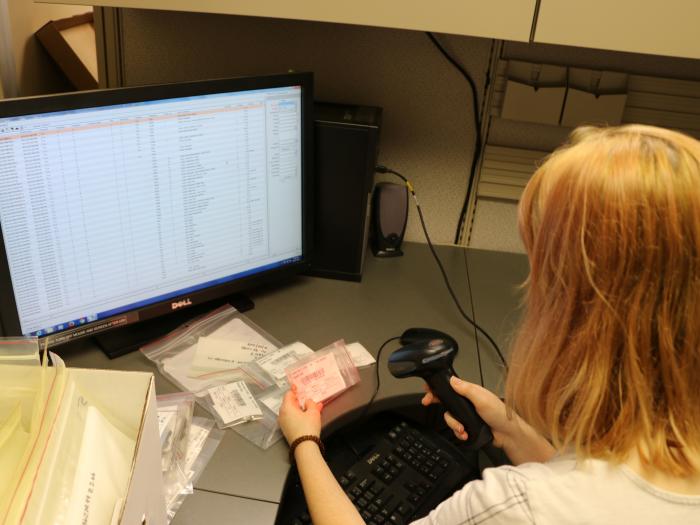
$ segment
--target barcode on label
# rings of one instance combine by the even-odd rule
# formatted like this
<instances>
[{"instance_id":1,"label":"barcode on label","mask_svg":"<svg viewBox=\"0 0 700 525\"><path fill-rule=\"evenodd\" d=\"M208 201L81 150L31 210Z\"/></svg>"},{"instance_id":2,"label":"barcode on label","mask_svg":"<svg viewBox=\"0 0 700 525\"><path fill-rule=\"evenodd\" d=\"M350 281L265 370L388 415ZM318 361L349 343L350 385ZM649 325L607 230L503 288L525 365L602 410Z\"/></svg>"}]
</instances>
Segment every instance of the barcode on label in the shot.
<instances>
[{"instance_id":1,"label":"barcode on label","mask_svg":"<svg viewBox=\"0 0 700 525\"><path fill-rule=\"evenodd\" d=\"M240 393L236 391L232 391L231 393L236 403L239 407L243 407L247 406L247 404L242 397Z\"/></svg>"},{"instance_id":2,"label":"barcode on label","mask_svg":"<svg viewBox=\"0 0 700 525\"><path fill-rule=\"evenodd\" d=\"M288 353L286 353L279 357L278 357L270 362L269 365L276 365L285 361L289 360L291 357Z\"/></svg>"},{"instance_id":3,"label":"barcode on label","mask_svg":"<svg viewBox=\"0 0 700 525\"><path fill-rule=\"evenodd\" d=\"M319 369L305 376L301 376L301 380L304 385L308 385L309 383L318 379L319 379L325 375L325 370L323 369Z\"/></svg>"}]
</instances>

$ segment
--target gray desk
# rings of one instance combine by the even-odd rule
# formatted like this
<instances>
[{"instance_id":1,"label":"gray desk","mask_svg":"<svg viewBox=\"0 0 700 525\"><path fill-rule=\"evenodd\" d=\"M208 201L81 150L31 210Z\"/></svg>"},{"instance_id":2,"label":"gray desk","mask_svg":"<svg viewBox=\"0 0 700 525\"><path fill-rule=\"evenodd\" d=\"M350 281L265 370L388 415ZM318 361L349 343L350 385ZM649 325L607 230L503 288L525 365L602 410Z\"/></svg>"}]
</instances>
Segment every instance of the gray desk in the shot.
<instances>
[{"instance_id":1,"label":"gray desk","mask_svg":"<svg viewBox=\"0 0 700 525\"><path fill-rule=\"evenodd\" d=\"M455 369L461 377L478 383L479 377L473 329L462 319L449 296L439 271L427 247L421 244L406 244L404 257L385 259L367 258L363 281L359 283L304 277L282 287L268 287L251 294L257 306L246 315L285 344L300 340L312 348L320 348L335 340L359 341L375 355L381 343L413 326L433 327L452 335L461 346ZM196 485L194 494L188 497L174 520L174 524L272 523L288 469L286 442L280 442L264 452L231 430L227 431L215 455ZM446 247L440 247L439 252L454 288L466 311L471 312L466 283L465 258L468 258L477 322L494 338L505 353L517 319L518 292L516 286L526 278L527 260L519 255ZM159 374L148 360L137 352L110 361L89 342L83 342L61 353L69 366L148 371L155 372L157 394L175 391L175 387ZM324 411L324 425L331 424L344 414L366 403L375 389L374 366L361 370L361 383L331 403ZM390 344L384 350L380 365L381 387L376 403L386 406L399 397L422 391L422 382L416 379L396 380L386 370L386 358L398 345ZM486 386L498 392L501 388L502 370L497 355L484 338L479 338Z\"/></svg>"}]
</instances>

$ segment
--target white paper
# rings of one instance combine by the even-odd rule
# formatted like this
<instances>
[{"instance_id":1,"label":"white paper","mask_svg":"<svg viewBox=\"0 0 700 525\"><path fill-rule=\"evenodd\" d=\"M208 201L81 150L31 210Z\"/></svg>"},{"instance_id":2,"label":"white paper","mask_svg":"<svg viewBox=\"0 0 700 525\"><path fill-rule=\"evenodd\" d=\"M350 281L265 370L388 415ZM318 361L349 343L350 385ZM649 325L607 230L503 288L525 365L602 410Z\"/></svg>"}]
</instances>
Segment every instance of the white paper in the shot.
<instances>
[{"instance_id":1,"label":"white paper","mask_svg":"<svg viewBox=\"0 0 700 525\"><path fill-rule=\"evenodd\" d=\"M239 318L234 318L207 336L209 337L223 339L227 339L247 341L275 347L274 345L254 329Z\"/></svg>"},{"instance_id":2,"label":"white paper","mask_svg":"<svg viewBox=\"0 0 700 525\"><path fill-rule=\"evenodd\" d=\"M267 354L256 362L277 381L284 380L286 376L285 369L292 364L296 362L305 355L313 354L313 350L301 342L296 342Z\"/></svg>"},{"instance_id":3,"label":"white paper","mask_svg":"<svg viewBox=\"0 0 700 525\"><path fill-rule=\"evenodd\" d=\"M182 350L175 355L162 361L163 371L170 376L183 390L192 392L201 397L206 395L206 390L215 381L220 381L225 378L240 379L242 375L235 369L230 371L222 370L198 378L190 377L191 365L196 353L197 347L196 342ZM269 345L272 349L277 347L240 319L235 318L214 331L207 337L219 339L229 339L242 340L265 345Z\"/></svg>"},{"instance_id":4,"label":"white paper","mask_svg":"<svg viewBox=\"0 0 700 525\"><path fill-rule=\"evenodd\" d=\"M303 407L307 398L309 398L316 402L324 401L334 396L345 389L346 385L338 367L335 357L331 352L312 360L293 370L288 373L289 380L297 389L297 395L300 405Z\"/></svg>"},{"instance_id":5,"label":"white paper","mask_svg":"<svg viewBox=\"0 0 700 525\"><path fill-rule=\"evenodd\" d=\"M261 410L244 381L238 381L215 387L208 390L210 396L215 410L220 417L224 425L228 425L235 422L239 423L260 418L263 415Z\"/></svg>"},{"instance_id":6,"label":"white paper","mask_svg":"<svg viewBox=\"0 0 700 525\"><path fill-rule=\"evenodd\" d=\"M135 441L124 435L106 419L98 409L91 406L87 410L86 424L81 446L66 523L97 524L108 523L112 516L116 501L126 495L130 471L135 448Z\"/></svg>"},{"instance_id":7,"label":"white paper","mask_svg":"<svg viewBox=\"0 0 700 525\"><path fill-rule=\"evenodd\" d=\"M260 358L275 348L272 344L245 340L223 339L209 336L199 338L191 365L190 376L197 377L212 371L232 369Z\"/></svg>"},{"instance_id":8,"label":"white paper","mask_svg":"<svg viewBox=\"0 0 700 525\"><path fill-rule=\"evenodd\" d=\"M365 347L358 342L354 342L346 345L346 349L352 361L357 368L368 366L376 362L375 358L369 353Z\"/></svg>"}]
</instances>

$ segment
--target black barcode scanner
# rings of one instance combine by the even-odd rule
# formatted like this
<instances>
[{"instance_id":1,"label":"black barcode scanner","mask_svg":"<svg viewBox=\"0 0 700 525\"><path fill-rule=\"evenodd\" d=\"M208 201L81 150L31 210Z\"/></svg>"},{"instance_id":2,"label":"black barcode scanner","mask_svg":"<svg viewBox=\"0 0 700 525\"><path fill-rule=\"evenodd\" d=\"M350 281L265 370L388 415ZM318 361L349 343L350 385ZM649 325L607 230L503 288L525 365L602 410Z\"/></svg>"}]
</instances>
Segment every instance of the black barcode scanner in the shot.
<instances>
[{"instance_id":1,"label":"black barcode scanner","mask_svg":"<svg viewBox=\"0 0 700 525\"><path fill-rule=\"evenodd\" d=\"M451 376L456 374L453 367L453 362L458 350L457 342L450 336L437 330L425 328L412 328L405 331L400 339L402 347L391 354L388 361L389 372L395 377L402 378L415 376L423 378L447 410L463 425L468 434L466 446L473 450L478 450L491 443L493 439L491 430L478 414L470 401L453 390L449 381Z\"/></svg>"}]
</instances>

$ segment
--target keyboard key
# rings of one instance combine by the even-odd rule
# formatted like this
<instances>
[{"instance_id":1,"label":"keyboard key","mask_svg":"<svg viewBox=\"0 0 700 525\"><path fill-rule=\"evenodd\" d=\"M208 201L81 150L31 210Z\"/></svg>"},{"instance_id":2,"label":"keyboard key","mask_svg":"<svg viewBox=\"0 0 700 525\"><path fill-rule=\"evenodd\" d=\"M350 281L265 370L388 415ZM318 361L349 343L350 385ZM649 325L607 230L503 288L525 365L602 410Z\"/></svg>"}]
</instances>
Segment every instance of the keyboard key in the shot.
<instances>
[{"instance_id":1,"label":"keyboard key","mask_svg":"<svg viewBox=\"0 0 700 525\"><path fill-rule=\"evenodd\" d=\"M382 525L385 521L385 517L381 514L379 514L374 517L374 520L378 525Z\"/></svg>"},{"instance_id":2,"label":"keyboard key","mask_svg":"<svg viewBox=\"0 0 700 525\"><path fill-rule=\"evenodd\" d=\"M380 509L379 507L372 503L371 502L367 508L367 511L374 515L378 513Z\"/></svg>"},{"instance_id":3,"label":"keyboard key","mask_svg":"<svg viewBox=\"0 0 700 525\"><path fill-rule=\"evenodd\" d=\"M364 521L365 520L367 523L370 519L371 521L372 516L368 512L363 510L360 513Z\"/></svg>"},{"instance_id":4,"label":"keyboard key","mask_svg":"<svg viewBox=\"0 0 700 525\"><path fill-rule=\"evenodd\" d=\"M346 477L351 481L353 481L355 478L356 480L356 474L352 470L348 470L345 474Z\"/></svg>"},{"instance_id":5,"label":"keyboard key","mask_svg":"<svg viewBox=\"0 0 700 525\"><path fill-rule=\"evenodd\" d=\"M348 487L351 483L351 481L345 476L341 476L339 480L340 485L344 488Z\"/></svg>"},{"instance_id":6,"label":"keyboard key","mask_svg":"<svg viewBox=\"0 0 700 525\"><path fill-rule=\"evenodd\" d=\"M311 519L310 515L306 512L302 514L300 518L303 524L307 524L311 523Z\"/></svg>"},{"instance_id":7,"label":"keyboard key","mask_svg":"<svg viewBox=\"0 0 700 525\"><path fill-rule=\"evenodd\" d=\"M363 491L359 488L356 486L357 487L353 487L350 491L351 494L358 498L362 496L363 495Z\"/></svg>"},{"instance_id":8,"label":"keyboard key","mask_svg":"<svg viewBox=\"0 0 700 525\"><path fill-rule=\"evenodd\" d=\"M370 503L363 497L359 497L356 502L356 503L359 508L364 509Z\"/></svg>"},{"instance_id":9,"label":"keyboard key","mask_svg":"<svg viewBox=\"0 0 700 525\"><path fill-rule=\"evenodd\" d=\"M365 491L370 487L371 487L374 482L374 480L369 478L363 478L357 485L361 490Z\"/></svg>"},{"instance_id":10,"label":"keyboard key","mask_svg":"<svg viewBox=\"0 0 700 525\"><path fill-rule=\"evenodd\" d=\"M373 494L374 496L378 496L379 495L384 491L385 487L381 482L377 482L373 484L373 485L369 490L369 492Z\"/></svg>"},{"instance_id":11,"label":"keyboard key","mask_svg":"<svg viewBox=\"0 0 700 525\"><path fill-rule=\"evenodd\" d=\"M407 516L414 510L412 505L408 504L409 503L405 503L398 506L397 511L398 512L404 516Z\"/></svg>"},{"instance_id":12,"label":"keyboard key","mask_svg":"<svg viewBox=\"0 0 700 525\"><path fill-rule=\"evenodd\" d=\"M389 516L387 522L393 525L400 525L404 523L404 521L401 517L401 516L395 513L394 513Z\"/></svg>"},{"instance_id":13,"label":"keyboard key","mask_svg":"<svg viewBox=\"0 0 700 525\"><path fill-rule=\"evenodd\" d=\"M390 439L393 441L397 439L398 438L398 434L396 432L392 431L391 430L388 434L389 439Z\"/></svg>"}]
</instances>

